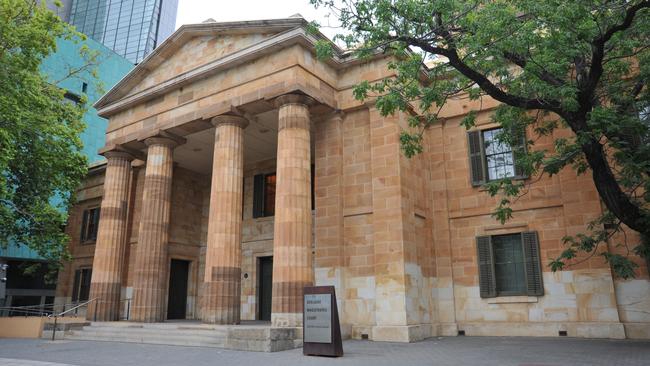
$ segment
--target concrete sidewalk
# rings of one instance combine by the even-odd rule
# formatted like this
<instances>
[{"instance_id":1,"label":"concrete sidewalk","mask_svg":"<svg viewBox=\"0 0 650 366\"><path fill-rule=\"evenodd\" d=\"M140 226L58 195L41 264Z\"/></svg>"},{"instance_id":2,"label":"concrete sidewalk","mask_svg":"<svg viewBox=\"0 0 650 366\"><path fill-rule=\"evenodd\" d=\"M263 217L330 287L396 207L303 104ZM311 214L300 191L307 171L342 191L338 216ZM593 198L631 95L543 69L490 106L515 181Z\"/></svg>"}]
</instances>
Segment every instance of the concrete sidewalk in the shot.
<instances>
[{"instance_id":1,"label":"concrete sidewalk","mask_svg":"<svg viewBox=\"0 0 650 366\"><path fill-rule=\"evenodd\" d=\"M223 365L285 366L300 365L360 365L383 366L429 365L442 366L473 365L526 366L593 365L613 366L617 365L644 366L650 365L650 342L556 338L455 337L430 339L422 342L407 344L361 341L344 341L345 356L340 358L304 357L301 349L272 353L243 352L209 348L84 341L60 341L0 339L0 365L15 366L62 366L47 363L100 366L123 366L208 365L212 366Z\"/></svg>"}]
</instances>

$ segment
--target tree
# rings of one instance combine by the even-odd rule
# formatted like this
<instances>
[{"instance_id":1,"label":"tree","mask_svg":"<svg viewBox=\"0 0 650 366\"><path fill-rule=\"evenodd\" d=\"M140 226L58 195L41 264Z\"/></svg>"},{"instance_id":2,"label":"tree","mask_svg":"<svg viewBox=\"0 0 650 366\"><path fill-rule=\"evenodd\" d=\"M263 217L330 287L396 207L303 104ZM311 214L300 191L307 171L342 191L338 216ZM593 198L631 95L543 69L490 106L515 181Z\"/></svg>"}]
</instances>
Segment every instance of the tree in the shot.
<instances>
[{"instance_id":1,"label":"tree","mask_svg":"<svg viewBox=\"0 0 650 366\"><path fill-rule=\"evenodd\" d=\"M492 118L504 128L498 139L512 145L526 128L535 132L521 147L515 149L518 167L532 177L556 174L570 166L580 174L591 174L599 195L607 210L599 219L590 224L586 233L564 238L566 250L549 264L553 270L561 269L581 252L602 255L618 275L624 278L633 277L636 265L628 255L605 250L603 244L626 227L641 233L638 243L619 243L646 260L650 257L650 71L650 1L598 0L513 0L473 1L447 0L434 1L412 0L310 0L315 6L328 8L338 19L345 33L334 37L362 57L378 52L392 52L396 58L390 65L396 76L373 84L365 82L355 86L354 94L360 100L375 95L378 108L385 115L415 107L422 112L409 120L412 130L402 132L401 142L404 153L409 157L421 152L423 131L438 121L438 113L449 97L466 92L472 100L489 97L501 102ZM486 183L489 194L502 197L493 215L503 223L512 217L511 205L532 182L503 179ZM575 135L571 138L555 138L555 152L534 150L535 137L550 135L556 128L569 128ZM316 46L320 57L331 55L331 48L324 42ZM475 110L462 121L467 128L474 126ZM433 60L431 68L423 69L422 62ZM422 82L422 71L428 74L427 81Z\"/></svg>"},{"instance_id":2,"label":"tree","mask_svg":"<svg viewBox=\"0 0 650 366\"><path fill-rule=\"evenodd\" d=\"M39 71L42 59L56 51L56 39L83 39L81 35L36 0L0 0L0 247L21 243L36 251L40 256L55 263L67 257L67 237L63 231L67 218L67 211L73 199L73 193L78 187L87 170L86 157L81 153L82 143L79 136L85 127L82 118L85 111L84 101L77 103L66 100L64 91Z\"/></svg>"}]
</instances>

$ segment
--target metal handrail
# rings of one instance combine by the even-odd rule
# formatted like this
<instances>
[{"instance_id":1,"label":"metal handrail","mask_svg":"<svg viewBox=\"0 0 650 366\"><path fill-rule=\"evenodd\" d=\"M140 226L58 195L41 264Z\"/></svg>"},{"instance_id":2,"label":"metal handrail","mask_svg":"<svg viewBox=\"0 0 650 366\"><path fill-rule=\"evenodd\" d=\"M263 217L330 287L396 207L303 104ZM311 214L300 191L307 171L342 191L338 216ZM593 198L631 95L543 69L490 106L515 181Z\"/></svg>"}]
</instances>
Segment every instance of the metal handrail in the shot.
<instances>
[{"instance_id":1,"label":"metal handrail","mask_svg":"<svg viewBox=\"0 0 650 366\"><path fill-rule=\"evenodd\" d=\"M4 312L9 314L14 313L33 314L37 314L41 316L48 315L55 315L54 309L57 307L63 307L64 311L61 313L65 314L69 312L68 310L76 310L80 307L85 305L85 303L73 302L71 303L58 304L56 303L50 303L33 305L15 306L6 306L0 307L0 317ZM70 305L74 307L70 309L65 310Z\"/></svg>"},{"instance_id":2,"label":"metal handrail","mask_svg":"<svg viewBox=\"0 0 650 366\"><path fill-rule=\"evenodd\" d=\"M55 339L56 332L57 328L57 323L58 317L62 317L67 313L71 312L72 310L76 310L83 306L86 306L92 302L97 300L97 298L94 298L87 301L62 312L58 314L52 315L54 314L51 314L46 317L50 318L54 317L54 322L52 330L52 336L51 340L54 341ZM97 308L95 305L95 317L96 319L96 314Z\"/></svg>"},{"instance_id":3,"label":"metal handrail","mask_svg":"<svg viewBox=\"0 0 650 366\"><path fill-rule=\"evenodd\" d=\"M51 318L53 315L56 319L56 317L61 317L70 312L79 308L87 305L92 302L97 300L97 298L93 298L83 303L81 303L73 307L58 314L52 314L48 315L48 318Z\"/></svg>"}]
</instances>

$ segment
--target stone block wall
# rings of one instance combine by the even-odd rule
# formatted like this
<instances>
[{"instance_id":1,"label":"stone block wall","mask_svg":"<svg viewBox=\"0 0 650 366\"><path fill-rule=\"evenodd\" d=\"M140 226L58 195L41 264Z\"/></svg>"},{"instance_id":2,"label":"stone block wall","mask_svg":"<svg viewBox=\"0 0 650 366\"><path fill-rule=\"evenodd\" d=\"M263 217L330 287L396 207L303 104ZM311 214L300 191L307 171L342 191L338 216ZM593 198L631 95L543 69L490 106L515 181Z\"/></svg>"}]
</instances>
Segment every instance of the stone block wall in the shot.
<instances>
[{"instance_id":1,"label":"stone block wall","mask_svg":"<svg viewBox=\"0 0 650 366\"><path fill-rule=\"evenodd\" d=\"M80 188L77 192L77 202L68 212L68 221L65 232L70 238L68 248L73 261L66 262L58 274L55 301L56 304L67 304L71 303L74 278L74 274L77 269L92 267L95 248L95 241L81 242L81 230L84 210L99 207L101 203L101 199L103 192L104 175L102 167L96 172L88 176ZM63 311L63 307L59 310Z\"/></svg>"}]
</instances>

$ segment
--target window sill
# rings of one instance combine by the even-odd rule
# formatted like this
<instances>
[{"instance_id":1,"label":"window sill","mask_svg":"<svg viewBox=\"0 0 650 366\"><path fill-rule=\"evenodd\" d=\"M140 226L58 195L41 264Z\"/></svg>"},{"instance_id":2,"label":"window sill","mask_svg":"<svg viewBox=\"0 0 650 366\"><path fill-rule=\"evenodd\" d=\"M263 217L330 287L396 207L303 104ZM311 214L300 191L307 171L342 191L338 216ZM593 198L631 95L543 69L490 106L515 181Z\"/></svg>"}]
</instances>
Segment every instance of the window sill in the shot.
<instances>
[{"instance_id":1,"label":"window sill","mask_svg":"<svg viewBox=\"0 0 650 366\"><path fill-rule=\"evenodd\" d=\"M487 299L488 304L497 304L518 303L538 303L538 297L534 296L500 296L502 297L491 298Z\"/></svg>"},{"instance_id":2,"label":"window sill","mask_svg":"<svg viewBox=\"0 0 650 366\"><path fill-rule=\"evenodd\" d=\"M479 185L475 185L470 182L472 186L472 188L476 188L477 189L481 192L486 192L489 190L484 186L487 184L491 182L497 181L499 179L494 179L496 180L488 180L483 183ZM511 177L506 177L503 179L509 179L516 182L517 181L524 181L530 179L530 177L526 176L515 176Z\"/></svg>"},{"instance_id":3,"label":"window sill","mask_svg":"<svg viewBox=\"0 0 650 366\"><path fill-rule=\"evenodd\" d=\"M96 240L87 240L80 243L80 244L84 246L87 245L94 245L96 244Z\"/></svg>"}]
</instances>

